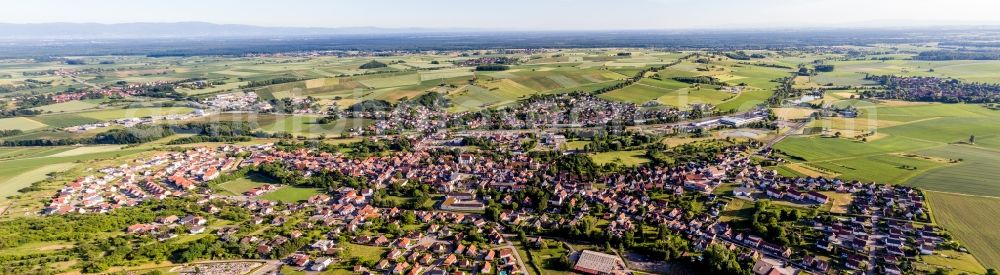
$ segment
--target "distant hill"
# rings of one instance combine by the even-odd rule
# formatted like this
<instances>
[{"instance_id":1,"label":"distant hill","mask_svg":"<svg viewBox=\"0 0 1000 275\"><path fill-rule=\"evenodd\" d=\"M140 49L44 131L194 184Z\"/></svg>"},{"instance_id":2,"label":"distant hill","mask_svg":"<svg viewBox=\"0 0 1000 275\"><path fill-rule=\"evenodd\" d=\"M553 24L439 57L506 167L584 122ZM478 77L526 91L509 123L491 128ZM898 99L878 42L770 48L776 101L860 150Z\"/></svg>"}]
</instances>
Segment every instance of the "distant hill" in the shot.
<instances>
[{"instance_id":1,"label":"distant hill","mask_svg":"<svg viewBox=\"0 0 1000 275\"><path fill-rule=\"evenodd\" d=\"M217 24L201 22L178 22L176 23L132 23L110 24L86 23L54 23L18 24L0 23L0 39L7 40L68 39L167 38L193 38L216 37L230 38L245 37L331 36L336 35L428 33L435 32L453 32L476 31L472 29L438 29L404 28L397 29L368 27L317 28L283 27L267 27L247 25L227 24Z\"/></svg>"}]
</instances>

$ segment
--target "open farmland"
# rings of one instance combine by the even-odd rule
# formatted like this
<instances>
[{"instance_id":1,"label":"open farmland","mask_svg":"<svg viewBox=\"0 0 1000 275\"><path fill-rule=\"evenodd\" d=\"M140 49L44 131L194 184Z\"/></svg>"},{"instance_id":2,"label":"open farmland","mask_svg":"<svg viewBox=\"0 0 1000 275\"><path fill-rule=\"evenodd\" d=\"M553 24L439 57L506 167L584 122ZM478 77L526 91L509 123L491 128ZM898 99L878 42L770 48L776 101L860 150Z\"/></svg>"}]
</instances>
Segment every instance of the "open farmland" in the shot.
<instances>
[{"instance_id":1,"label":"open farmland","mask_svg":"<svg viewBox=\"0 0 1000 275\"><path fill-rule=\"evenodd\" d=\"M986 196L1000 197L1000 181L985 179L996 179L1000 170L1000 151L996 151L964 145L950 145L948 146L921 151L917 154L953 159L962 159L960 163L931 170L913 178L907 184L930 190Z\"/></svg>"},{"instance_id":2,"label":"open farmland","mask_svg":"<svg viewBox=\"0 0 1000 275\"><path fill-rule=\"evenodd\" d=\"M963 245L967 246L985 266L1000 266L1000 248L996 244L1000 243L1000 230L991 230L996 227L997 218L1000 214L1000 198L972 196L931 191L927 193L936 222L949 230Z\"/></svg>"},{"instance_id":3,"label":"open farmland","mask_svg":"<svg viewBox=\"0 0 1000 275\"><path fill-rule=\"evenodd\" d=\"M327 124L320 124L316 121L321 117L291 116L278 117L273 123L267 124L261 124L262 131L271 132L286 132L296 135L300 135L314 137L321 135L325 135L331 137L336 136L358 127L364 127L372 123L369 119L349 119L339 120L333 123Z\"/></svg>"},{"instance_id":4,"label":"open farmland","mask_svg":"<svg viewBox=\"0 0 1000 275\"><path fill-rule=\"evenodd\" d=\"M101 122L102 120L82 116L74 114L59 114L55 115L45 115L41 116L33 117L31 119L50 126L57 128L61 128L80 125L95 123Z\"/></svg>"},{"instance_id":5,"label":"open farmland","mask_svg":"<svg viewBox=\"0 0 1000 275\"><path fill-rule=\"evenodd\" d=\"M30 186L34 182L40 181L45 179L49 173L66 171L78 165L77 163L59 163L46 165L21 173L0 182L0 197L5 197L17 194L20 189Z\"/></svg>"},{"instance_id":6,"label":"open farmland","mask_svg":"<svg viewBox=\"0 0 1000 275\"><path fill-rule=\"evenodd\" d=\"M34 108L33 109L45 112L59 113L64 112L72 112L85 110L94 108L99 105L90 102L84 101L69 101L66 102L48 105L43 106Z\"/></svg>"},{"instance_id":7,"label":"open farmland","mask_svg":"<svg viewBox=\"0 0 1000 275\"><path fill-rule=\"evenodd\" d=\"M32 120L28 118L22 117L14 117L12 118L4 118L0 119L0 129L7 130L18 130L27 131L42 128L47 126L40 122Z\"/></svg>"},{"instance_id":8,"label":"open farmland","mask_svg":"<svg viewBox=\"0 0 1000 275\"><path fill-rule=\"evenodd\" d=\"M179 114L187 114L194 110L186 107L157 107L155 108L132 108L124 109L106 110L80 113L76 115L104 121L105 120L110 120L124 118L130 118L154 116L161 116Z\"/></svg>"}]
</instances>

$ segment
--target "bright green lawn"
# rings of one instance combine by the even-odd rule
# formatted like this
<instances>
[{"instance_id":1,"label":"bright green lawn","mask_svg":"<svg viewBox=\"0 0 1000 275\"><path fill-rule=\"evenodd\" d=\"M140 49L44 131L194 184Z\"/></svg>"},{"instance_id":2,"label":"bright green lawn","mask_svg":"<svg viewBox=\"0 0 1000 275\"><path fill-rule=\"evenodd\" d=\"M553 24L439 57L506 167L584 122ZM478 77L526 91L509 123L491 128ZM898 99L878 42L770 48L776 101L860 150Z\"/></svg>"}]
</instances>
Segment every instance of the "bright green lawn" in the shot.
<instances>
[{"instance_id":1,"label":"bright green lawn","mask_svg":"<svg viewBox=\"0 0 1000 275\"><path fill-rule=\"evenodd\" d=\"M316 188L304 188L288 186L284 186L274 191L266 193L265 195L261 196L261 199L281 201L284 202L294 202L303 201L309 198L310 196L315 195L320 193L320 190Z\"/></svg>"},{"instance_id":2,"label":"bright green lawn","mask_svg":"<svg viewBox=\"0 0 1000 275\"><path fill-rule=\"evenodd\" d=\"M591 154L590 156L596 164L601 165L609 163L615 163L628 166L633 166L649 162L650 160L645 157L645 150L635 150L633 151L618 151L606 152Z\"/></svg>"}]
</instances>

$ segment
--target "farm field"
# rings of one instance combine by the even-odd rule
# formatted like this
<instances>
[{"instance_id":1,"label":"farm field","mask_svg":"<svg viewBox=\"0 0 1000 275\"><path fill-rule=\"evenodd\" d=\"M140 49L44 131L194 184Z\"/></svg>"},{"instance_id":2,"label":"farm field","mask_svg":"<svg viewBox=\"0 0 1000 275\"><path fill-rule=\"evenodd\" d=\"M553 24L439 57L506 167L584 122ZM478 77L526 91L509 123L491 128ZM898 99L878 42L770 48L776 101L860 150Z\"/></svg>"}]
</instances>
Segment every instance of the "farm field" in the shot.
<instances>
[{"instance_id":1,"label":"farm field","mask_svg":"<svg viewBox=\"0 0 1000 275\"><path fill-rule=\"evenodd\" d=\"M124 156L141 152L143 150L137 149L127 149L115 151L84 154L80 155L56 157L43 157L23 158L0 161L0 182L5 183L0 185L0 190L6 194L11 192L15 192L19 189L29 185L36 180L25 183L23 182L35 179L44 179L44 175L50 172L59 170L66 167L58 166L48 166L50 165L77 164L73 162L112 158L119 156ZM23 178L18 177L31 172L38 172L34 174L29 174Z\"/></svg>"},{"instance_id":2,"label":"farm field","mask_svg":"<svg viewBox=\"0 0 1000 275\"><path fill-rule=\"evenodd\" d=\"M42 123L55 128L61 128L74 126L102 122L102 120L82 116L74 114L56 114L54 115L47 115L32 117L31 119L40 123Z\"/></svg>"},{"instance_id":3,"label":"farm field","mask_svg":"<svg viewBox=\"0 0 1000 275\"><path fill-rule=\"evenodd\" d=\"M16 195L20 189L30 186L32 183L46 179L48 174L54 172L62 172L70 169L78 165L78 163L59 163L46 165L21 173L0 182L0 197L4 197Z\"/></svg>"},{"instance_id":4,"label":"farm field","mask_svg":"<svg viewBox=\"0 0 1000 275\"><path fill-rule=\"evenodd\" d=\"M42 128L47 126L40 122L36 121L23 117L13 117L11 118L4 118L0 119L0 129L5 130L18 130L27 131Z\"/></svg>"},{"instance_id":5,"label":"farm field","mask_svg":"<svg viewBox=\"0 0 1000 275\"><path fill-rule=\"evenodd\" d=\"M962 159L962 161L956 164L930 170L911 179L906 184L930 190L986 196L1000 197L1000 182L986 179L996 179L1000 170L1000 152L987 149L964 145L948 145L948 146L916 152L919 154L943 158L956 159Z\"/></svg>"},{"instance_id":6,"label":"farm field","mask_svg":"<svg viewBox=\"0 0 1000 275\"><path fill-rule=\"evenodd\" d=\"M128 118L154 116L161 116L179 114L186 114L192 112L193 109L185 107L159 107L155 108L134 108L124 109L106 110L80 113L76 115L84 117L95 119L103 121L124 118Z\"/></svg>"},{"instance_id":7,"label":"farm field","mask_svg":"<svg viewBox=\"0 0 1000 275\"><path fill-rule=\"evenodd\" d=\"M8 147L6 148L0 148L0 160L18 159L48 156L73 149L66 147Z\"/></svg>"},{"instance_id":8,"label":"farm field","mask_svg":"<svg viewBox=\"0 0 1000 275\"><path fill-rule=\"evenodd\" d=\"M981 261L984 265L993 267L1000 266L1000 247L995 245L1000 242L1000 231L991 229L996 227L996 217L1000 216L1000 198L962 195L931 191L927 193L936 222L947 229Z\"/></svg>"},{"instance_id":9,"label":"farm field","mask_svg":"<svg viewBox=\"0 0 1000 275\"><path fill-rule=\"evenodd\" d=\"M825 162L808 163L808 165L820 168L820 171L837 174L841 178L848 180L872 181L890 183L903 183L916 175L926 172L948 164L937 161L926 160L915 157L907 157L896 155L876 155Z\"/></svg>"},{"instance_id":10,"label":"farm field","mask_svg":"<svg viewBox=\"0 0 1000 275\"><path fill-rule=\"evenodd\" d=\"M49 156L54 157L62 157L75 156L96 153L110 152L119 150L124 146L120 145L101 145L97 146L91 146L77 147L70 150L57 153Z\"/></svg>"},{"instance_id":11,"label":"farm field","mask_svg":"<svg viewBox=\"0 0 1000 275\"><path fill-rule=\"evenodd\" d=\"M41 111L46 112L58 113L63 112L69 112L80 111L97 107L100 105L84 101L75 100L61 103L54 104L33 108L32 109Z\"/></svg>"}]
</instances>

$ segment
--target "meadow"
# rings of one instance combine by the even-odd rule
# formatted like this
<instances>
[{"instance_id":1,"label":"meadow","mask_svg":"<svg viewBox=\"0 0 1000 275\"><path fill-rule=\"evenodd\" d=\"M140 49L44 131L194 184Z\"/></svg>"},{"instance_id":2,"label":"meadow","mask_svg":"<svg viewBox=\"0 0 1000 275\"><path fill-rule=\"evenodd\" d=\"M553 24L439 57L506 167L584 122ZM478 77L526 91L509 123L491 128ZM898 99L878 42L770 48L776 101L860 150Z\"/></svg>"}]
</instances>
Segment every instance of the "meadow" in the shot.
<instances>
[{"instance_id":1,"label":"meadow","mask_svg":"<svg viewBox=\"0 0 1000 275\"><path fill-rule=\"evenodd\" d=\"M292 203L290 202L295 202L304 201L313 195L320 194L320 190L316 188L306 188L287 186L283 186L276 190L267 193L261 196L261 199Z\"/></svg>"},{"instance_id":2,"label":"meadow","mask_svg":"<svg viewBox=\"0 0 1000 275\"><path fill-rule=\"evenodd\" d=\"M220 190L232 195L241 195L251 189L259 187L265 184L273 184L275 181L260 175L251 173L244 177L223 183L215 187L216 190Z\"/></svg>"},{"instance_id":3,"label":"meadow","mask_svg":"<svg viewBox=\"0 0 1000 275\"><path fill-rule=\"evenodd\" d=\"M635 150L633 151L616 151L596 153L589 155L596 164L601 165L612 163L628 166L634 166L651 161L645 157L645 150Z\"/></svg>"}]
</instances>

